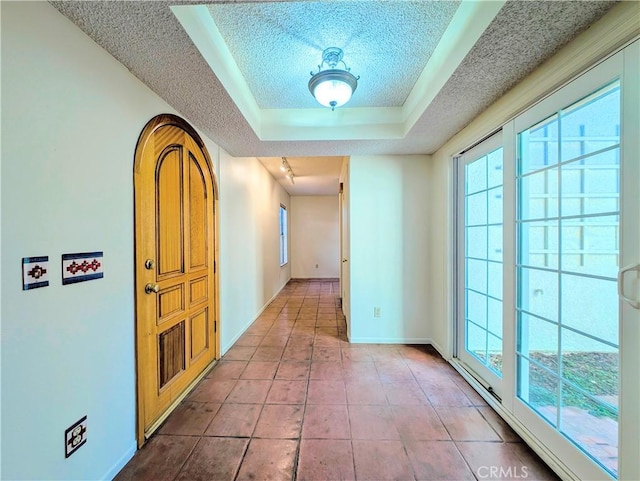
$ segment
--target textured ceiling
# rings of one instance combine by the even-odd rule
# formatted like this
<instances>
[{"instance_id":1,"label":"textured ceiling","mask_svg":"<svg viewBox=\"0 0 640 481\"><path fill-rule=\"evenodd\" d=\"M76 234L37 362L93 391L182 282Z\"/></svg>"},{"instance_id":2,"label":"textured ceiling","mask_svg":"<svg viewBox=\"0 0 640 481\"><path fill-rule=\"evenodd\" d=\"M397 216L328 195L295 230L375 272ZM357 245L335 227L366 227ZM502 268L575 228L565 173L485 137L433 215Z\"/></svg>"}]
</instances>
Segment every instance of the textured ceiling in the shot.
<instances>
[{"instance_id":1,"label":"textured ceiling","mask_svg":"<svg viewBox=\"0 0 640 481\"><path fill-rule=\"evenodd\" d=\"M421 113L406 134L395 138L371 136L365 140L354 139L296 140L261 140L177 19L170 7L181 4L235 4L230 7L266 9L273 2L149 1L53 1L53 5L166 101L232 155L263 157L343 156L361 154L429 154L435 151L491 104L579 33L602 16L616 1L507 1ZM320 33L332 24L333 15L327 13L314 15L292 14L308 8L318 12L356 5L358 22L379 20L379 12L386 8L397 8L396 21L411 14L412 8L421 9L417 19L404 20L417 23L429 8L447 10L449 4L438 6L439 1L369 0L349 2L334 1L320 2L278 2L278 15L229 15L222 30L238 28L248 36L256 29L266 32L280 30L281 50L307 49L304 60L287 61L288 68L299 67L305 77L301 90L305 91L309 72L319 61L319 54L328 42ZM358 63L384 51L390 38L402 53L405 64L415 60L414 71L419 70L424 59L416 59L410 42L420 42L420 35L404 35L403 31L386 31L377 38L351 28L348 19L339 19L347 35L339 40L345 50L345 59L356 75L361 75L362 98L355 97L349 105L362 105L366 100L375 104L380 93L367 92L363 85L366 78L377 78L378 71ZM406 93L397 93L411 83L405 71L388 70L398 78L383 81L387 96L402 98ZM272 91L266 88L252 93L264 106L281 105L289 91ZM251 54L237 59L250 83L264 76L263 67L251 65ZM266 41L261 46L263 55L252 55L269 64L272 58L262 58L272 50ZM318 31L319 37L307 38L307 33ZM298 23L296 27L289 26L293 16ZM429 46L419 55L428 56Z\"/></svg>"},{"instance_id":2,"label":"textured ceiling","mask_svg":"<svg viewBox=\"0 0 640 481\"><path fill-rule=\"evenodd\" d=\"M294 183L288 180L280 167L282 162L280 157L257 158L280 184L292 195L336 195L339 191L339 179L344 157L312 156L314 157L285 157L294 174Z\"/></svg>"},{"instance_id":3,"label":"textured ceiling","mask_svg":"<svg viewBox=\"0 0 640 481\"><path fill-rule=\"evenodd\" d=\"M402 106L457 9L460 1L404 1L382 2L343 1L337 2L247 3L214 4L209 6L210 13L257 102L260 108L284 108L319 107L307 89L311 71L316 72L325 47L340 47L344 53L344 60L354 75L361 77L358 88L348 107L379 107Z\"/></svg>"}]
</instances>

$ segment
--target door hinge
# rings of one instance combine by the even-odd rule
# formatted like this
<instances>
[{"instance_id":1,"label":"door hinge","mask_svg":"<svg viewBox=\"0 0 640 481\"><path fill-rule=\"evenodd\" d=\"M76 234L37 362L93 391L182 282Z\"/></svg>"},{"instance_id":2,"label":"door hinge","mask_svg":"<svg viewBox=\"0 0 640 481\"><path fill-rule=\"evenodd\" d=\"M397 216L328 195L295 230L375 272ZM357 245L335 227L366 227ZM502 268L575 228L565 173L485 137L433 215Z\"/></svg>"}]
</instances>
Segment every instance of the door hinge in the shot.
<instances>
[{"instance_id":1,"label":"door hinge","mask_svg":"<svg viewBox=\"0 0 640 481\"><path fill-rule=\"evenodd\" d=\"M214 332L217 332L217 320L214 320Z\"/></svg>"},{"instance_id":2,"label":"door hinge","mask_svg":"<svg viewBox=\"0 0 640 481\"><path fill-rule=\"evenodd\" d=\"M214 260L213 265L213 269L215 275L217 267L216 265L216 261Z\"/></svg>"}]
</instances>

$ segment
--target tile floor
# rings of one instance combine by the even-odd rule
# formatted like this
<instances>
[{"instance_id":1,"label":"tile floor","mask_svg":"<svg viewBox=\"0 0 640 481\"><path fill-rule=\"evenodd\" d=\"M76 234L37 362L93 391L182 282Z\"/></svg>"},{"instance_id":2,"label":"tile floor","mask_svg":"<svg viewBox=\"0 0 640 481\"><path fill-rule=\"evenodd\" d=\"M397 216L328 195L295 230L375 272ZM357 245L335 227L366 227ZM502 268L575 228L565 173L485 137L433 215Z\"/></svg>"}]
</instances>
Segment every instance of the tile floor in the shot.
<instances>
[{"instance_id":1,"label":"tile floor","mask_svg":"<svg viewBox=\"0 0 640 481\"><path fill-rule=\"evenodd\" d=\"M349 344L346 339L346 325L338 304L338 282L293 281L286 287L119 474L115 480L245 481L422 480L527 479L558 479L437 352L428 346Z\"/></svg>"}]
</instances>

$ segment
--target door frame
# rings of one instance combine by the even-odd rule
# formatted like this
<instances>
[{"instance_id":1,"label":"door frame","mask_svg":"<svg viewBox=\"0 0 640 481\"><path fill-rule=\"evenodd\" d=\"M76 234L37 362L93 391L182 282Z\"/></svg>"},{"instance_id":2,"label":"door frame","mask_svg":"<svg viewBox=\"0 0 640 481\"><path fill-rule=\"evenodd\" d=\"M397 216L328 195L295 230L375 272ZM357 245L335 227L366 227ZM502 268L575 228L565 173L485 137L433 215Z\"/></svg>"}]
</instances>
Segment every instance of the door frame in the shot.
<instances>
[{"instance_id":1,"label":"door frame","mask_svg":"<svg viewBox=\"0 0 640 481\"><path fill-rule=\"evenodd\" d=\"M487 402L527 443L557 473L564 479L586 479L592 472L595 463L575 447L567 444L556 432L541 423L539 429L531 429L531 421L539 418L516 397L515 370L505 377L504 392L513 394L504 396L501 403L487 393L482 382L478 381L456 357L457 338L455 317L456 303L451 302L448 346L454 354L451 363ZM620 300L621 310L620 333L620 394L619 417L619 456L618 479L637 479L640 472L640 440L637 435L637 428L640 417L640 381L637 375L637 368L640 363L640 351L634 341L640 337L640 312ZM571 84L575 86L584 82L591 85L577 88L585 95L606 84L606 80L593 82L585 74L598 69L618 54L618 62L624 62L619 69L623 95L621 116L623 132L636 127L640 120L640 114L636 106L640 104L640 86L636 81L640 72L640 40L637 38L604 58L591 64L562 85L509 119L502 125L504 137L504 199L515 199L515 181L516 119L545 101L561 88ZM640 161L638 157L640 137L622 134L621 138L622 168L624 172L621 176L630 183L640 179ZM626 226L620 234L621 250L620 268L638 262L640 250L640 222ZM504 251L504 286L514 286L515 279L515 263L516 243L514 238L505 238ZM623 183L621 194L620 219L631 217L630 212L635 212L640 201L640 194L637 189L628 189ZM455 157L449 168L452 208L450 215L449 235L455 239L457 225L455 219L457 197L455 193L457 167ZM457 244L454 243L450 255L450 290L453 294L456 289ZM505 202L503 223L515 224L515 203ZM515 326L514 301L506 321ZM515 292L505 293L505 299L515 300ZM628 278L627 292L632 292L633 282ZM509 342L516 342L514 329L511 339L503 338ZM635 285L637 289L640 277L636 277ZM564 99L570 105L571 100Z\"/></svg>"},{"instance_id":2,"label":"door frame","mask_svg":"<svg viewBox=\"0 0 640 481\"><path fill-rule=\"evenodd\" d=\"M142 368L140 349L141 341L145 337L144 326L138 322L140 307L138 301L138 294L144 292L144 282L141 274L145 268L144 264L145 260L142 255L138 253L138 239L142 239L142 223L137 220L145 200L137 194L141 180L141 169L144 158L143 153L148 148L154 148L148 144L159 127L173 126L182 130L191 137L199 148L206 162L207 168L207 173L210 177L213 190L212 200L214 204L213 208L214 248L213 288L215 332L214 330L215 356L213 363L220 357L220 330L219 275L219 216L219 191L214 166L205 144L200 136L188 122L180 117L173 114L161 114L152 118L144 127L139 137L136 145L133 170L134 200L134 296L135 311L134 313L136 366L136 403L137 425L136 436L139 449L145 442L145 438L143 386L147 381L145 377L146 373ZM173 404L160 419L164 419L179 403L207 371L207 366L203 371Z\"/></svg>"}]
</instances>

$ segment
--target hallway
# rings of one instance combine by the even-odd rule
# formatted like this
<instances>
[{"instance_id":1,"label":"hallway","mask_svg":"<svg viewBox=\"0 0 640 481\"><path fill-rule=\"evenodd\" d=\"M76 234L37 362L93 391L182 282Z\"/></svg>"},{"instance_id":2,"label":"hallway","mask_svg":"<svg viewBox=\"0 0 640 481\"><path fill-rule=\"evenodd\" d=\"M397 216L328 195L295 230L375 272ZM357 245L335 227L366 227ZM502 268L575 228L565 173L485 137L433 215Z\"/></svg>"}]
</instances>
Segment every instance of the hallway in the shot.
<instances>
[{"instance_id":1,"label":"hallway","mask_svg":"<svg viewBox=\"0 0 640 481\"><path fill-rule=\"evenodd\" d=\"M116 477L116 481L137 480L226 481L301 480L394 480L557 479L553 473L430 346L348 344L345 321L338 304L339 286L337 282L292 280L148 442Z\"/></svg>"}]
</instances>

